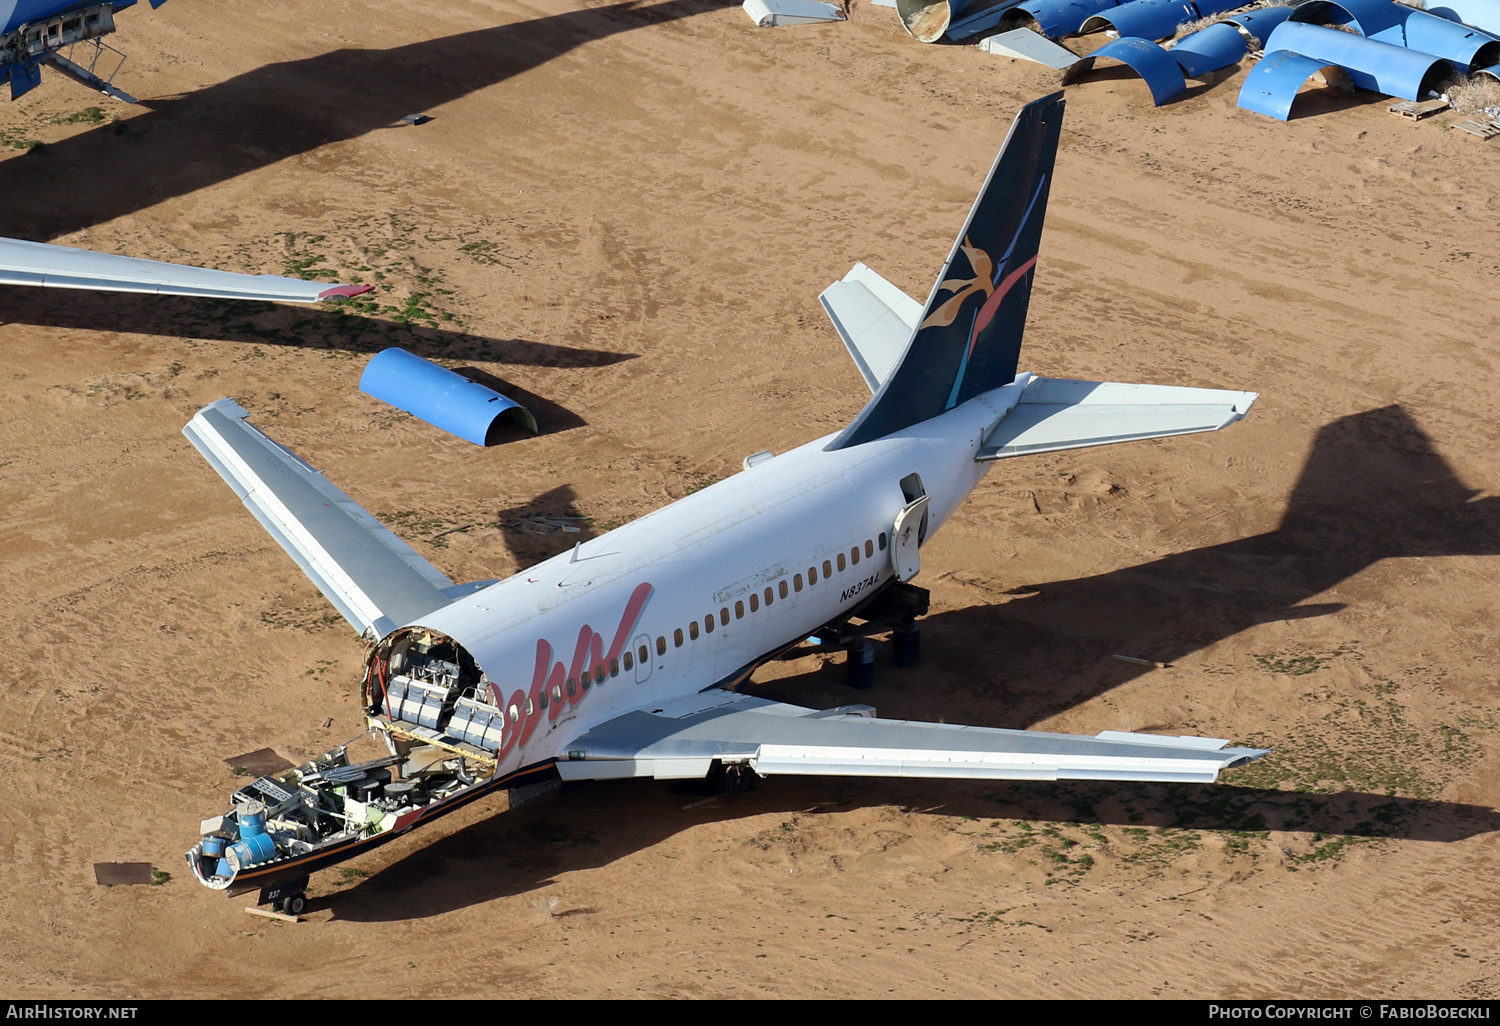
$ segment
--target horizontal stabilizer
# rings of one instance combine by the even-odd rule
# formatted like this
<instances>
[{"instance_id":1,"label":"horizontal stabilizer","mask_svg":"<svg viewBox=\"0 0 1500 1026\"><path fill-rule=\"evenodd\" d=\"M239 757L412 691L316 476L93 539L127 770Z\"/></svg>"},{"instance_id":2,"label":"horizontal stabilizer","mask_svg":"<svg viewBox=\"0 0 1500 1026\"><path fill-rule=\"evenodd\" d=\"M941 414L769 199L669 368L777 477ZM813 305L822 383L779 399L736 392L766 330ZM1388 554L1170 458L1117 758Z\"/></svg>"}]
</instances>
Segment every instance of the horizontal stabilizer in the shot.
<instances>
[{"instance_id":1,"label":"horizontal stabilizer","mask_svg":"<svg viewBox=\"0 0 1500 1026\"><path fill-rule=\"evenodd\" d=\"M1122 384L1021 376L1029 378L1018 402L986 433L975 459L980 461L1176 435L1219 430L1244 417L1258 393L1173 386Z\"/></svg>"},{"instance_id":2,"label":"horizontal stabilizer","mask_svg":"<svg viewBox=\"0 0 1500 1026\"><path fill-rule=\"evenodd\" d=\"M239 497L246 507L360 634L379 638L452 602L462 590L315 469L247 422L248 412L232 399L222 399L200 410L182 431Z\"/></svg>"},{"instance_id":3,"label":"horizontal stabilizer","mask_svg":"<svg viewBox=\"0 0 1500 1026\"><path fill-rule=\"evenodd\" d=\"M26 285L185 296L309 303L358 295L371 290L374 286L329 284L268 275L251 275L188 266L13 239L0 239L0 285Z\"/></svg>"},{"instance_id":4,"label":"horizontal stabilizer","mask_svg":"<svg viewBox=\"0 0 1500 1026\"><path fill-rule=\"evenodd\" d=\"M819 299L872 393L876 392L897 364L921 316L922 305L862 263L857 263L847 275L820 294Z\"/></svg>"},{"instance_id":5,"label":"horizontal stabilizer","mask_svg":"<svg viewBox=\"0 0 1500 1026\"><path fill-rule=\"evenodd\" d=\"M1221 770L1260 758L1266 750L1226 747L1226 740L1105 732L1098 737L881 719L867 705L820 711L722 691L711 691L674 703L638 710L597 726L569 744L556 766L563 780L645 777L680 779L705 777L715 763L746 765L761 775L791 774L988 779L1182 781L1213 782Z\"/></svg>"}]
</instances>

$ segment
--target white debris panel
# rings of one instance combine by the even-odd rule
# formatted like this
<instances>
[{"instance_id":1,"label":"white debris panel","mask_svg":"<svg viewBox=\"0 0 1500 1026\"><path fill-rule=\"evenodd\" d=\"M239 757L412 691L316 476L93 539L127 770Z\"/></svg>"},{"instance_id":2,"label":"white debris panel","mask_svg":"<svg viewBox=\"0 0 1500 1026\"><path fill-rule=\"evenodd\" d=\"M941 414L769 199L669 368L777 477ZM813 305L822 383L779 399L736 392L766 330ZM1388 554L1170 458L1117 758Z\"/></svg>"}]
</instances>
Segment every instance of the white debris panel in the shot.
<instances>
[{"instance_id":1,"label":"white debris panel","mask_svg":"<svg viewBox=\"0 0 1500 1026\"><path fill-rule=\"evenodd\" d=\"M819 0L745 0L742 6L753 22L759 27L777 27L786 25L824 23L847 20L843 10L837 5Z\"/></svg>"}]
</instances>

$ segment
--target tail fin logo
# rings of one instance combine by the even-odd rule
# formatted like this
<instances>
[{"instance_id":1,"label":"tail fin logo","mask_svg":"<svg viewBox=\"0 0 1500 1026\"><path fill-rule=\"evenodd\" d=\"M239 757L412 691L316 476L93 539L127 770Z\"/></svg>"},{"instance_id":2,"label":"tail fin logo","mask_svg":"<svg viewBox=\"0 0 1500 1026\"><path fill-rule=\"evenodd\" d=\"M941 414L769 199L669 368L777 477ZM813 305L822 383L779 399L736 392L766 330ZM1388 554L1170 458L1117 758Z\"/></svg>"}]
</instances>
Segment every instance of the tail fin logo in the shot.
<instances>
[{"instance_id":1,"label":"tail fin logo","mask_svg":"<svg viewBox=\"0 0 1500 1026\"><path fill-rule=\"evenodd\" d=\"M960 247L976 276L971 279L954 278L942 281L939 288L956 293L940 306L919 326L923 329L933 326L945 327L952 324L966 299L975 292L982 292L988 297L992 297L996 290L996 285L992 277L994 273L994 262L985 251L972 245L967 235Z\"/></svg>"}]
</instances>

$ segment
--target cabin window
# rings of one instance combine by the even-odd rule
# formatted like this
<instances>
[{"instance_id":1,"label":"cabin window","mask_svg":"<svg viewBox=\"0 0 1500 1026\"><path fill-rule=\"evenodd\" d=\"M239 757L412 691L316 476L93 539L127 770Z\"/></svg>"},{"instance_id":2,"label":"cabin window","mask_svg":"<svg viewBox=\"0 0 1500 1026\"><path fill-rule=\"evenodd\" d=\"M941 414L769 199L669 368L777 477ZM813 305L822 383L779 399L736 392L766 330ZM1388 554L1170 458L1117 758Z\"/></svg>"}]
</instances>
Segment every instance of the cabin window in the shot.
<instances>
[{"instance_id":1,"label":"cabin window","mask_svg":"<svg viewBox=\"0 0 1500 1026\"><path fill-rule=\"evenodd\" d=\"M743 618L744 614L744 603L740 600L736 600L734 610L735 619Z\"/></svg>"},{"instance_id":2,"label":"cabin window","mask_svg":"<svg viewBox=\"0 0 1500 1026\"><path fill-rule=\"evenodd\" d=\"M727 626L730 617L728 608L722 606L719 614L720 624L722 626Z\"/></svg>"},{"instance_id":3,"label":"cabin window","mask_svg":"<svg viewBox=\"0 0 1500 1026\"><path fill-rule=\"evenodd\" d=\"M509 720L513 723L518 721L520 714L520 712L516 704L512 703L508 709Z\"/></svg>"},{"instance_id":4,"label":"cabin window","mask_svg":"<svg viewBox=\"0 0 1500 1026\"><path fill-rule=\"evenodd\" d=\"M793 588L796 592L800 592L803 587L803 580L802 575L799 573L794 575L793 582Z\"/></svg>"},{"instance_id":5,"label":"cabin window","mask_svg":"<svg viewBox=\"0 0 1500 1026\"><path fill-rule=\"evenodd\" d=\"M674 646L680 648L684 642L683 632L681 628L674 629Z\"/></svg>"},{"instance_id":6,"label":"cabin window","mask_svg":"<svg viewBox=\"0 0 1500 1026\"><path fill-rule=\"evenodd\" d=\"M690 622L689 627L689 635L692 640L696 640L699 636L699 629L698 622L695 620Z\"/></svg>"},{"instance_id":7,"label":"cabin window","mask_svg":"<svg viewBox=\"0 0 1500 1026\"><path fill-rule=\"evenodd\" d=\"M856 546L851 549L850 556L852 564L857 565L860 561L860 552L858 546Z\"/></svg>"},{"instance_id":8,"label":"cabin window","mask_svg":"<svg viewBox=\"0 0 1500 1026\"><path fill-rule=\"evenodd\" d=\"M881 532L878 536L878 546L881 551L885 551L887 547L887 538L885 532Z\"/></svg>"},{"instance_id":9,"label":"cabin window","mask_svg":"<svg viewBox=\"0 0 1500 1026\"><path fill-rule=\"evenodd\" d=\"M614 677L619 675L621 668L619 659L612 659L610 662L610 676ZM625 654L625 659L628 661L630 657L628 651Z\"/></svg>"},{"instance_id":10,"label":"cabin window","mask_svg":"<svg viewBox=\"0 0 1500 1026\"><path fill-rule=\"evenodd\" d=\"M586 669L580 673L580 683L585 690L590 686L591 680L591 675L590 671Z\"/></svg>"},{"instance_id":11,"label":"cabin window","mask_svg":"<svg viewBox=\"0 0 1500 1026\"><path fill-rule=\"evenodd\" d=\"M535 711L535 706L532 698L528 697L525 704L525 715L529 717L533 715Z\"/></svg>"},{"instance_id":12,"label":"cabin window","mask_svg":"<svg viewBox=\"0 0 1500 1026\"><path fill-rule=\"evenodd\" d=\"M749 597L749 606L752 613L759 610L759 601L757 593L751 593Z\"/></svg>"},{"instance_id":13,"label":"cabin window","mask_svg":"<svg viewBox=\"0 0 1500 1026\"><path fill-rule=\"evenodd\" d=\"M808 568L807 575L808 583L810 586L816 584L818 579L818 572L816 566Z\"/></svg>"},{"instance_id":14,"label":"cabin window","mask_svg":"<svg viewBox=\"0 0 1500 1026\"><path fill-rule=\"evenodd\" d=\"M837 557L837 567L840 572L843 572L846 568L846 558L841 552Z\"/></svg>"},{"instance_id":15,"label":"cabin window","mask_svg":"<svg viewBox=\"0 0 1500 1026\"><path fill-rule=\"evenodd\" d=\"M539 709L544 710L548 708L549 702L548 691L544 688L540 693L539 704Z\"/></svg>"},{"instance_id":16,"label":"cabin window","mask_svg":"<svg viewBox=\"0 0 1500 1026\"><path fill-rule=\"evenodd\" d=\"M823 575L825 579L830 578L833 572L832 565L829 560L825 560L822 565L823 569Z\"/></svg>"},{"instance_id":17,"label":"cabin window","mask_svg":"<svg viewBox=\"0 0 1500 1026\"><path fill-rule=\"evenodd\" d=\"M562 700L562 689L560 685L554 684L552 688L552 695L555 700L560 701Z\"/></svg>"},{"instance_id":18,"label":"cabin window","mask_svg":"<svg viewBox=\"0 0 1500 1026\"><path fill-rule=\"evenodd\" d=\"M596 683L602 683L606 678L608 674L606 664L600 663L595 668L594 679Z\"/></svg>"},{"instance_id":19,"label":"cabin window","mask_svg":"<svg viewBox=\"0 0 1500 1026\"><path fill-rule=\"evenodd\" d=\"M874 552L874 544L872 540L867 539L864 545L864 553L866 557L872 557Z\"/></svg>"},{"instance_id":20,"label":"cabin window","mask_svg":"<svg viewBox=\"0 0 1500 1026\"><path fill-rule=\"evenodd\" d=\"M623 654L623 666L626 671L628 671L633 668L633 654L627 649Z\"/></svg>"},{"instance_id":21,"label":"cabin window","mask_svg":"<svg viewBox=\"0 0 1500 1026\"><path fill-rule=\"evenodd\" d=\"M577 682L573 677L568 677L566 684L567 692L569 696L577 696Z\"/></svg>"},{"instance_id":22,"label":"cabin window","mask_svg":"<svg viewBox=\"0 0 1500 1026\"><path fill-rule=\"evenodd\" d=\"M769 607L774 601L774 595L772 587L767 586L764 590L763 599L766 606Z\"/></svg>"},{"instance_id":23,"label":"cabin window","mask_svg":"<svg viewBox=\"0 0 1500 1026\"><path fill-rule=\"evenodd\" d=\"M647 646L641 645L638 650L638 658L640 663L644 664L649 662L649 654ZM663 638L663 640L663 650L665 647Z\"/></svg>"},{"instance_id":24,"label":"cabin window","mask_svg":"<svg viewBox=\"0 0 1500 1026\"><path fill-rule=\"evenodd\" d=\"M715 618L711 612L709 615L705 617L704 626L705 631L710 633L713 631L715 624Z\"/></svg>"},{"instance_id":25,"label":"cabin window","mask_svg":"<svg viewBox=\"0 0 1500 1026\"><path fill-rule=\"evenodd\" d=\"M659 636L656 645L658 655L661 656L666 654L667 647L666 638L663 636ZM680 646L680 641L678 643Z\"/></svg>"},{"instance_id":26,"label":"cabin window","mask_svg":"<svg viewBox=\"0 0 1500 1026\"><path fill-rule=\"evenodd\" d=\"M780 597L784 599L788 597L789 591L788 582L784 579L779 582L779 591Z\"/></svg>"}]
</instances>

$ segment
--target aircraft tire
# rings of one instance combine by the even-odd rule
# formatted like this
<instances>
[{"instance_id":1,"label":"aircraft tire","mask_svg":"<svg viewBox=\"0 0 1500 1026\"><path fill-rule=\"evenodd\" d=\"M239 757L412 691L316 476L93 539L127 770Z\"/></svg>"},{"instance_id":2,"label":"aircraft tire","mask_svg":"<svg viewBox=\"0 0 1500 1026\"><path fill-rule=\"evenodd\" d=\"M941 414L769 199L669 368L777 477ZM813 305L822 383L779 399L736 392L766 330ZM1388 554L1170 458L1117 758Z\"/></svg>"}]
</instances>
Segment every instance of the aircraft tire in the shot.
<instances>
[{"instance_id":1,"label":"aircraft tire","mask_svg":"<svg viewBox=\"0 0 1500 1026\"><path fill-rule=\"evenodd\" d=\"M305 911L307 902L305 894L299 892L287 898L284 904L284 910L285 914L296 916L301 914Z\"/></svg>"},{"instance_id":2,"label":"aircraft tire","mask_svg":"<svg viewBox=\"0 0 1500 1026\"><path fill-rule=\"evenodd\" d=\"M861 639L850 646L848 650L847 681L850 687L861 690L868 689L874 686L874 648L868 640Z\"/></svg>"},{"instance_id":3,"label":"aircraft tire","mask_svg":"<svg viewBox=\"0 0 1500 1026\"><path fill-rule=\"evenodd\" d=\"M901 628L892 632L895 665L904 668L911 668L920 665L921 647L921 634L920 627L914 624L906 628Z\"/></svg>"}]
</instances>

